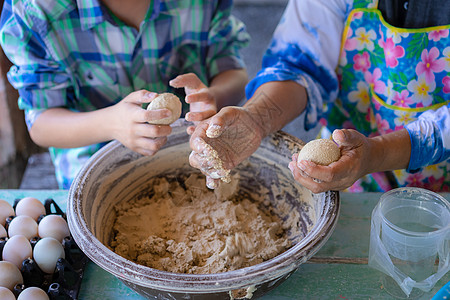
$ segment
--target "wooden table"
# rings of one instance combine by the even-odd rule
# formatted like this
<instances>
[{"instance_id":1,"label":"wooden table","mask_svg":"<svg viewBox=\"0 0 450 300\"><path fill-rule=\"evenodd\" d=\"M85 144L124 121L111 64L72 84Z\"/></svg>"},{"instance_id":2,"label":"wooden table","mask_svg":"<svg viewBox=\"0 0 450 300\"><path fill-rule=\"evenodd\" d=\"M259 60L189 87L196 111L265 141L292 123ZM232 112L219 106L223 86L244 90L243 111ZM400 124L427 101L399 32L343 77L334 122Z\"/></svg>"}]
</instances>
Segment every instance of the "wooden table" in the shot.
<instances>
[{"instance_id":1,"label":"wooden table","mask_svg":"<svg viewBox=\"0 0 450 300\"><path fill-rule=\"evenodd\" d=\"M265 300L318 299L393 299L390 295L386 293L382 286L380 272L371 268L367 264L369 246L370 224L370 215L381 194L377 193L363 193L359 194L341 193L341 211L336 229L328 241L317 254L299 268L290 278L277 288L260 299ZM139 299L144 299L127 287L119 280L91 262L88 262L79 295L79 299L93 300L104 299L110 300ZM16 200L30 195L42 201L49 198L54 199L61 208L65 210L68 192L63 190L0 190L0 198L12 203ZM446 283L450 281L450 271L440 280L430 292L423 295L420 299L429 299ZM450 200L450 193L444 193L444 197Z\"/></svg>"}]
</instances>

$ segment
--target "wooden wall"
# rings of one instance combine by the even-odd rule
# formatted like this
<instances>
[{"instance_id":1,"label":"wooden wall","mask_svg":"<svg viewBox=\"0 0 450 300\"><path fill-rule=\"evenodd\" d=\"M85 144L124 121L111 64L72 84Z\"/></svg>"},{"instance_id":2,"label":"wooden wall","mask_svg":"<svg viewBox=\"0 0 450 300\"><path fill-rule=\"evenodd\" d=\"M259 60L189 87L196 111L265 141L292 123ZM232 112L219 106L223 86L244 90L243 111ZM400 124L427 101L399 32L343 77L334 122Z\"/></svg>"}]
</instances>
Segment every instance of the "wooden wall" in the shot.
<instances>
[{"instance_id":1,"label":"wooden wall","mask_svg":"<svg viewBox=\"0 0 450 300\"><path fill-rule=\"evenodd\" d=\"M4 54L3 51L0 51L0 132L0 167L1 167L13 161L18 157L27 158L33 153L37 152L40 149L31 141L25 124L23 111L19 110L17 102L18 98L18 93L9 83L6 76L7 71L11 68L11 63Z\"/></svg>"},{"instance_id":2,"label":"wooden wall","mask_svg":"<svg viewBox=\"0 0 450 300\"><path fill-rule=\"evenodd\" d=\"M18 93L10 84L7 79L6 74L9 70L12 64L0 48L0 168L6 165L10 165L17 159L26 159L32 154L39 151L41 149L33 143L30 138L25 124L23 111L19 110L17 102L18 98ZM3 7L4 0L0 0L0 11Z\"/></svg>"}]
</instances>

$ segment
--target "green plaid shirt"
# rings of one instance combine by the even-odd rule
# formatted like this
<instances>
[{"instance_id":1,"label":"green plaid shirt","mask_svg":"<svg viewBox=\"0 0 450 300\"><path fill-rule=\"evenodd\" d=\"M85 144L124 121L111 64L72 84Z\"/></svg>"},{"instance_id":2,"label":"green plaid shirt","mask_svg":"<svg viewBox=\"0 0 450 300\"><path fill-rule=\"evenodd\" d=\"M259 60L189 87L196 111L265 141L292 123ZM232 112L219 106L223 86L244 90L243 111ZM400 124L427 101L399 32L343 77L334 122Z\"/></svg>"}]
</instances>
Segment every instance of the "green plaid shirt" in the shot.
<instances>
[{"instance_id":1,"label":"green plaid shirt","mask_svg":"<svg viewBox=\"0 0 450 300\"><path fill-rule=\"evenodd\" d=\"M27 125L30 129L36 118L47 108L62 107L81 112L96 110L115 104L134 91L144 89L160 93L167 91L180 94L179 90L173 90L167 83L180 74L193 72L206 84L218 73L231 69L243 68L244 64L239 55L239 49L248 43L249 37L242 23L230 15L233 1L208 0L153 0L139 31L126 25L116 17L98 0L7 0L4 4L1 19L1 46L14 65L8 73L8 79L19 92L19 107L25 111ZM67 189L86 160L105 144L99 144L75 149L50 149L60 187Z\"/></svg>"}]
</instances>

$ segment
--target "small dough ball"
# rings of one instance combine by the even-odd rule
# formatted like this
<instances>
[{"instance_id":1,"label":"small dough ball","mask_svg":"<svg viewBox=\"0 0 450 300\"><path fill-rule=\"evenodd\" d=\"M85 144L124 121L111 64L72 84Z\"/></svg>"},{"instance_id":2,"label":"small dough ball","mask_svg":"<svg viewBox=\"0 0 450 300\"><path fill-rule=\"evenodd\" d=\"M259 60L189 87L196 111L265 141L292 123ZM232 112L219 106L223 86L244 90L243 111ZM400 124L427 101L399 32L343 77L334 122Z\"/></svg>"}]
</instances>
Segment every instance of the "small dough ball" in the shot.
<instances>
[{"instance_id":1,"label":"small dough ball","mask_svg":"<svg viewBox=\"0 0 450 300\"><path fill-rule=\"evenodd\" d=\"M31 197L25 197L18 202L16 208L16 214L17 216L22 215L26 215L31 217L36 221L37 221L40 215L45 215L46 211L45 212L45 207L38 199Z\"/></svg>"},{"instance_id":2,"label":"small dough ball","mask_svg":"<svg viewBox=\"0 0 450 300\"><path fill-rule=\"evenodd\" d=\"M12 291L13 291L14 288L16 284L23 284L23 278L21 273L19 269L13 263L6 261L0 261L0 286L8 289Z\"/></svg>"},{"instance_id":3,"label":"small dough ball","mask_svg":"<svg viewBox=\"0 0 450 300\"><path fill-rule=\"evenodd\" d=\"M0 299L5 300L16 300L15 296L10 290L5 287L0 287Z\"/></svg>"},{"instance_id":4,"label":"small dough ball","mask_svg":"<svg viewBox=\"0 0 450 300\"><path fill-rule=\"evenodd\" d=\"M13 208L12 205L5 200L0 199L0 224L4 227L6 223L6 219L10 216L15 216L15 213Z\"/></svg>"},{"instance_id":5,"label":"small dough ball","mask_svg":"<svg viewBox=\"0 0 450 300\"><path fill-rule=\"evenodd\" d=\"M27 288L20 293L17 299L18 300L49 300L49 297L45 291L37 287L30 287L28 288Z\"/></svg>"},{"instance_id":6,"label":"small dough ball","mask_svg":"<svg viewBox=\"0 0 450 300\"><path fill-rule=\"evenodd\" d=\"M303 160L311 161L317 164L321 165L326 166L340 159L340 150L336 143L331 140L327 139L317 139L309 142L302 148L298 156L298 161Z\"/></svg>"},{"instance_id":7,"label":"small dough ball","mask_svg":"<svg viewBox=\"0 0 450 300\"><path fill-rule=\"evenodd\" d=\"M181 116L182 106L181 102L178 97L171 93L162 93L157 97L148 105L147 110L169 109L172 113L171 117L169 117L157 120L153 120L150 124L159 125L167 125L171 124L177 120Z\"/></svg>"},{"instance_id":8,"label":"small dough ball","mask_svg":"<svg viewBox=\"0 0 450 300\"><path fill-rule=\"evenodd\" d=\"M44 217L40 222L38 228L39 237L43 238L46 237L51 237L57 239L61 244L64 238L70 235L69 229L66 220L62 217L58 215L51 214Z\"/></svg>"}]
</instances>

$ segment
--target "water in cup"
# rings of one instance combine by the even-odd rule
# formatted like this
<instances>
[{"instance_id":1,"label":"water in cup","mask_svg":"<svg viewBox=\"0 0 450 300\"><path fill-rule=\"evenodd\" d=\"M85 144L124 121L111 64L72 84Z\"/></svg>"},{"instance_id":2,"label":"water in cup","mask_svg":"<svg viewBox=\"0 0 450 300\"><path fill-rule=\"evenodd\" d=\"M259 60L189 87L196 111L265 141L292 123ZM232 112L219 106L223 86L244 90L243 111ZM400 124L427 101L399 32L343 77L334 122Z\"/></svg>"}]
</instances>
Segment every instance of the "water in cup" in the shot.
<instances>
[{"instance_id":1,"label":"water in cup","mask_svg":"<svg viewBox=\"0 0 450 300\"><path fill-rule=\"evenodd\" d=\"M419 188L400 188L383 194L372 215L370 250L369 257L369 265L383 272L383 286L390 294L398 298L415 298L425 291L429 291L439 279L449 270L450 206L449 202L438 194ZM438 259L439 265L435 264Z\"/></svg>"}]
</instances>

